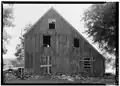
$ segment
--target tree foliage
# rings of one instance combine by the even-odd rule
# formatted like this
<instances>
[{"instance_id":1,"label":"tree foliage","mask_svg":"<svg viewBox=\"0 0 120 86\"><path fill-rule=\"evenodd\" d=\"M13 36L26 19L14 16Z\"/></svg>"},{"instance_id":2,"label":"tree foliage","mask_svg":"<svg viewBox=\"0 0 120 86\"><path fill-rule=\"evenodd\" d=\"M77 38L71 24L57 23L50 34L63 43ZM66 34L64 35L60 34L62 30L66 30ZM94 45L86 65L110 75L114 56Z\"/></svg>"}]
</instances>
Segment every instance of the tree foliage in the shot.
<instances>
[{"instance_id":1,"label":"tree foliage","mask_svg":"<svg viewBox=\"0 0 120 86\"><path fill-rule=\"evenodd\" d=\"M16 50L15 56L16 56L18 61L23 60L24 60L24 38L23 37L19 37L21 41L20 44L19 43L16 47L17 52ZM32 25L30 24L29 24L25 26L24 29L25 32L29 30Z\"/></svg>"},{"instance_id":2,"label":"tree foliage","mask_svg":"<svg viewBox=\"0 0 120 86\"><path fill-rule=\"evenodd\" d=\"M10 4L9 7L3 7L3 39L2 37L3 41L3 49L2 47L3 54L6 54L7 50L6 46L5 46L7 42L8 42L11 37L9 34L8 36L8 34L4 28L7 27L14 27L14 24L12 22L13 18L14 20L13 15L13 7L12 9L13 4L12 7Z\"/></svg>"},{"instance_id":3,"label":"tree foliage","mask_svg":"<svg viewBox=\"0 0 120 86\"><path fill-rule=\"evenodd\" d=\"M13 9L10 5L9 8L3 8L3 27L11 27L12 26L13 28L14 24L12 22L13 18L14 20L13 15Z\"/></svg>"},{"instance_id":4,"label":"tree foliage","mask_svg":"<svg viewBox=\"0 0 120 86\"><path fill-rule=\"evenodd\" d=\"M96 4L92 5L89 9L84 12L84 15L82 19L83 19L87 27L87 30L85 31L88 35L88 37L92 37L93 39L93 41L94 43L98 43L100 49L107 51L110 54L114 54L116 57L116 35L117 35L116 33L116 29L118 29L116 26L117 21L116 18L116 3L114 2L107 2L109 3L101 4Z\"/></svg>"}]
</instances>

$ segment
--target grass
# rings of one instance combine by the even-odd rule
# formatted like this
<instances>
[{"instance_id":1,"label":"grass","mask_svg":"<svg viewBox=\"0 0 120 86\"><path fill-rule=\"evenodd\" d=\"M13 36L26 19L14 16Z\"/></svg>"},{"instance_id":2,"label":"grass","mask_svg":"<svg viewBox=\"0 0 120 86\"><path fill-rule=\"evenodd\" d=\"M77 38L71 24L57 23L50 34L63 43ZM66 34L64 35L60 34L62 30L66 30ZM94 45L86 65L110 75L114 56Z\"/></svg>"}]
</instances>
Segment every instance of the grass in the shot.
<instances>
[{"instance_id":1,"label":"grass","mask_svg":"<svg viewBox=\"0 0 120 86\"><path fill-rule=\"evenodd\" d=\"M90 80L90 79L83 80L81 79L74 79L74 81L70 81L66 79L55 79L57 78L53 79L51 77L47 77L41 76L41 78L39 79L30 79L24 80L20 80L13 78L15 79L11 78L11 79L6 81L6 83L102 83L111 85L115 85L115 80L109 79L103 79L95 78Z\"/></svg>"}]
</instances>

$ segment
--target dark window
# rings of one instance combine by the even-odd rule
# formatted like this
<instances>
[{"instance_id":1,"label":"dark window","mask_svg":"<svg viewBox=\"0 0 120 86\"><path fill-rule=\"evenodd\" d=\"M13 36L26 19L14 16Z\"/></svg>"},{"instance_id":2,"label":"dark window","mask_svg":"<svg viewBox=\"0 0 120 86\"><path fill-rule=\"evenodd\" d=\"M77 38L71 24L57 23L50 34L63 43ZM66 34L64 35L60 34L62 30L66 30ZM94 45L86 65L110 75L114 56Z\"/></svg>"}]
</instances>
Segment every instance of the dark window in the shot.
<instances>
[{"instance_id":1,"label":"dark window","mask_svg":"<svg viewBox=\"0 0 120 86\"><path fill-rule=\"evenodd\" d=\"M84 61L84 64L89 64L91 62L89 61Z\"/></svg>"},{"instance_id":2,"label":"dark window","mask_svg":"<svg viewBox=\"0 0 120 86\"><path fill-rule=\"evenodd\" d=\"M86 66L83 68L88 69L90 68L90 66Z\"/></svg>"},{"instance_id":3,"label":"dark window","mask_svg":"<svg viewBox=\"0 0 120 86\"><path fill-rule=\"evenodd\" d=\"M88 57L89 58L84 58L84 68L90 68L91 66L90 58Z\"/></svg>"},{"instance_id":4,"label":"dark window","mask_svg":"<svg viewBox=\"0 0 120 86\"><path fill-rule=\"evenodd\" d=\"M46 47L50 46L50 36L46 35L44 35L43 38L43 46Z\"/></svg>"},{"instance_id":5,"label":"dark window","mask_svg":"<svg viewBox=\"0 0 120 86\"><path fill-rule=\"evenodd\" d=\"M88 58L84 58L84 60L90 60L89 56Z\"/></svg>"},{"instance_id":6,"label":"dark window","mask_svg":"<svg viewBox=\"0 0 120 86\"><path fill-rule=\"evenodd\" d=\"M91 66L91 64L84 64L84 68L90 68Z\"/></svg>"},{"instance_id":7,"label":"dark window","mask_svg":"<svg viewBox=\"0 0 120 86\"><path fill-rule=\"evenodd\" d=\"M54 23L53 21L49 23L49 29L55 29L55 21Z\"/></svg>"},{"instance_id":8,"label":"dark window","mask_svg":"<svg viewBox=\"0 0 120 86\"><path fill-rule=\"evenodd\" d=\"M83 62L85 63L83 64L87 66L90 65L90 62L88 63Z\"/></svg>"},{"instance_id":9,"label":"dark window","mask_svg":"<svg viewBox=\"0 0 120 86\"><path fill-rule=\"evenodd\" d=\"M79 39L78 38L74 38L74 47L78 48L79 46Z\"/></svg>"}]
</instances>

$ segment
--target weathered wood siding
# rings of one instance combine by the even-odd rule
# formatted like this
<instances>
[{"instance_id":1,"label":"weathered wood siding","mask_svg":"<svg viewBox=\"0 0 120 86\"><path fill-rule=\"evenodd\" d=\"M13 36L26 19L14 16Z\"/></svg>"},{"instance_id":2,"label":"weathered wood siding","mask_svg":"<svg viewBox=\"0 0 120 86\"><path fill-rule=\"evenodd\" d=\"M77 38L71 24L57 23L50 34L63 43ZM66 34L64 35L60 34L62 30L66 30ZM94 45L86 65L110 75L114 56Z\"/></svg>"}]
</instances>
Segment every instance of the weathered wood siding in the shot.
<instances>
[{"instance_id":1,"label":"weathered wood siding","mask_svg":"<svg viewBox=\"0 0 120 86\"><path fill-rule=\"evenodd\" d=\"M92 60L92 57L95 57L96 62L92 62L92 72L91 70L87 70L90 72L90 75L93 74L93 70L95 72L94 74L98 76L105 71L104 59L88 42L72 27L60 16L53 10L51 10L46 14L44 15L38 23L34 26L32 30L31 29L27 35L25 35L25 68L28 70L34 70L32 71L36 74L42 73L44 72L43 68L39 68L42 63L42 58L43 58L48 55L52 56L52 73L56 72L75 73L83 72L85 71L83 68L83 62L78 60L83 60L83 57L89 56ZM44 48L43 45L43 35L50 35L51 37L51 47L48 49ZM56 19L55 28L54 30L50 30L49 28L48 19ZM77 48L73 47L74 38L77 37L79 40L79 48ZM29 55L26 54L28 53ZM99 64L99 68L98 66ZM49 52L51 53L48 53Z\"/></svg>"}]
</instances>

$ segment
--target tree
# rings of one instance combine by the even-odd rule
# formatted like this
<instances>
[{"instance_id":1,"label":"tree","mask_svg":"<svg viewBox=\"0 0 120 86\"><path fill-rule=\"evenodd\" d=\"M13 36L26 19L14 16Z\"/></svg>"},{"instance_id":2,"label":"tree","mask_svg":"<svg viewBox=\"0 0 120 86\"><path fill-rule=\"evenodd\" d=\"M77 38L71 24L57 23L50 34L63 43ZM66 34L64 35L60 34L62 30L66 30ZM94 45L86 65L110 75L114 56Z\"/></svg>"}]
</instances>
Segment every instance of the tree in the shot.
<instances>
[{"instance_id":1,"label":"tree","mask_svg":"<svg viewBox=\"0 0 120 86\"><path fill-rule=\"evenodd\" d=\"M117 21L116 18L116 3L114 2L110 2L102 4L97 4L93 5L87 10L84 12L84 15L82 19L84 20L86 27L87 25L87 30L85 31L88 35L88 37L92 37L93 38L93 42L98 44L100 49L103 50L104 50L110 54L112 54L116 56L117 55L116 50L116 29L119 29L116 26Z\"/></svg>"},{"instance_id":2,"label":"tree","mask_svg":"<svg viewBox=\"0 0 120 86\"><path fill-rule=\"evenodd\" d=\"M8 44L8 42L11 37L9 34L8 36L8 34L4 28L7 27L14 27L14 24L12 22L13 18L14 20L13 15L13 10L12 6L14 5L9 5L9 7L5 8L4 6L3 9L3 49L2 47L3 54L6 54L7 52L7 50L5 46L7 42Z\"/></svg>"},{"instance_id":3,"label":"tree","mask_svg":"<svg viewBox=\"0 0 120 86\"><path fill-rule=\"evenodd\" d=\"M18 61L20 62L20 60L24 60L24 46L23 48L24 44L24 39L21 35L21 37L19 37L21 41L20 44L19 43L16 47L17 52L16 50L15 56L16 56ZM24 29L25 32L29 30L32 25L33 24L27 24Z\"/></svg>"},{"instance_id":4,"label":"tree","mask_svg":"<svg viewBox=\"0 0 120 86\"><path fill-rule=\"evenodd\" d=\"M14 20L13 15L13 9L11 5L9 5L9 8L3 8L3 28L6 27L11 27L12 26L13 28L14 24L12 22L13 18Z\"/></svg>"}]
</instances>

